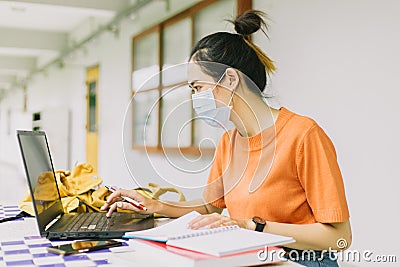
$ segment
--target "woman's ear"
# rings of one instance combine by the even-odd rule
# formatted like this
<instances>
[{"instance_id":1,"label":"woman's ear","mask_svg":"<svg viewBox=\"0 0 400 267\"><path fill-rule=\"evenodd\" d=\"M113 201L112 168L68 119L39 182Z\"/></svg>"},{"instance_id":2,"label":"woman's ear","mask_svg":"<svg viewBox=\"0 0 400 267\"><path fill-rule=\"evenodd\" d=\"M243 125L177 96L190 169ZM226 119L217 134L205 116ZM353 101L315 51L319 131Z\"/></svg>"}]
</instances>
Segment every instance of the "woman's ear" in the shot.
<instances>
[{"instance_id":1,"label":"woman's ear","mask_svg":"<svg viewBox=\"0 0 400 267\"><path fill-rule=\"evenodd\" d=\"M239 84L239 76L236 70L232 68L227 68L225 72L226 79L225 77L224 81L224 85L232 89L233 92L238 86Z\"/></svg>"}]
</instances>

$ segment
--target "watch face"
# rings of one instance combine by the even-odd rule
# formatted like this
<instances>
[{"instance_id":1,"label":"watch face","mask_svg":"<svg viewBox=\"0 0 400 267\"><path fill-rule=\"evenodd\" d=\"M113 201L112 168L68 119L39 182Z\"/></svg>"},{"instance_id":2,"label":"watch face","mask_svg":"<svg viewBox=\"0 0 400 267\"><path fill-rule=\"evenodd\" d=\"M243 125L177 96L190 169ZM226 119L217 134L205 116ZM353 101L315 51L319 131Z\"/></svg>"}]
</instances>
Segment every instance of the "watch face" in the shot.
<instances>
[{"instance_id":1,"label":"watch face","mask_svg":"<svg viewBox=\"0 0 400 267\"><path fill-rule=\"evenodd\" d=\"M265 224L266 222L263 218L256 216L254 218L253 216L253 221L256 223L261 224Z\"/></svg>"}]
</instances>

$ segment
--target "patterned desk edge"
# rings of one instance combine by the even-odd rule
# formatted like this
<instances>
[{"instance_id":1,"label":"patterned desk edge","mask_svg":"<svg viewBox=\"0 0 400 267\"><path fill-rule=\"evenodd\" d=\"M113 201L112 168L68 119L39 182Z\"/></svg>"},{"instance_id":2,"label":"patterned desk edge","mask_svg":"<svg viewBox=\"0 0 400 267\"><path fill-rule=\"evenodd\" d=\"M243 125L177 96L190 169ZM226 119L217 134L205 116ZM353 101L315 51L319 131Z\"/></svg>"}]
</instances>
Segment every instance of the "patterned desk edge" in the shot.
<instances>
[{"instance_id":1,"label":"patterned desk edge","mask_svg":"<svg viewBox=\"0 0 400 267\"><path fill-rule=\"evenodd\" d=\"M52 246L73 242L71 241L51 241L45 238L38 236L28 236L21 240L4 241L0 236L0 266L27 266L52 267L87 266L98 266L107 265L111 263L109 260L111 251L119 249L117 248L105 249L73 255L65 256L49 253L46 248ZM21 211L17 205L0 205L0 219L12 217L18 215ZM123 246L128 246L127 242L123 241ZM12 221L23 220L25 218L19 218Z\"/></svg>"},{"instance_id":2,"label":"patterned desk edge","mask_svg":"<svg viewBox=\"0 0 400 267\"><path fill-rule=\"evenodd\" d=\"M0 266L33 266L48 267L52 266L57 267L68 266L98 266L110 264L109 259L111 255L112 249L104 249L87 253L65 256L63 256L47 252L46 248L51 246L69 243L72 241L49 241L48 239L37 236L30 236L23 239L24 240L6 241L0 242ZM123 242L123 246L128 246L127 242Z\"/></svg>"},{"instance_id":3,"label":"patterned desk edge","mask_svg":"<svg viewBox=\"0 0 400 267\"><path fill-rule=\"evenodd\" d=\"M6 218L13 217L19 214L21 211L17 205L10 205L6 206L0 205L0 220ZM15 220L23 220L23 218L19 218Z\"/></svg>"}]
</instances>

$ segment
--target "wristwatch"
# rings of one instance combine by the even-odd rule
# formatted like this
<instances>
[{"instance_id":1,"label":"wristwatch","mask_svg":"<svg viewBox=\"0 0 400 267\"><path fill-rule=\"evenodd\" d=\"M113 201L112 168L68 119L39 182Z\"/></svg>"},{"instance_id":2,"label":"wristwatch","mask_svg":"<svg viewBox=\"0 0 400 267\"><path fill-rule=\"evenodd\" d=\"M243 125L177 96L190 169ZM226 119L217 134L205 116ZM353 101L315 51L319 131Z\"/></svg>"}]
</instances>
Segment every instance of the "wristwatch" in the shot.
<instances>
[{"instance_id":1,"label":"wristwatch","mask_svg":"<svg viewBox=\"0 0 400 267\"><path fill-rule=\"evenodd\" d=\"M256 216L252 218L252 220L256 225L255 231L263 232L264 228L266 224L266 222L263 218Z\"/></svg>"}]
</instances>

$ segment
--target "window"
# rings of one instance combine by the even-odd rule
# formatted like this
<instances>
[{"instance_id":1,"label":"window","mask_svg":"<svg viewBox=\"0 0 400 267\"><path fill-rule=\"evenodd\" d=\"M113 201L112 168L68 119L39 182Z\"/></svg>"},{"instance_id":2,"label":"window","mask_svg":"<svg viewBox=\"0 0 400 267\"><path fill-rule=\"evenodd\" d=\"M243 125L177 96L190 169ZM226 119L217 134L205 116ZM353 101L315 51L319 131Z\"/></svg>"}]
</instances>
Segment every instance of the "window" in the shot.
<instances>
[{"instance_id":1,"label":"window","mask_svg":"<svg viewBox=\"0 0 400 267\"><path fill-rule=\"evenodd\" d=\"M218 31L233 31L233 26L223 19L231 18L232 14L236 14L236 0L205 0L169 19L149 29L133 38L132 82L133 148L157 152L165 150L180 152L195 155L200 153L199 145L202 153L213 155L215 146L223 131L209 126L200 120L193 120L193 115L191 97L191 91L187 84L187 76L185 63L188 59L193 44L205 35Z\"/></svg>"}]
</instances>

